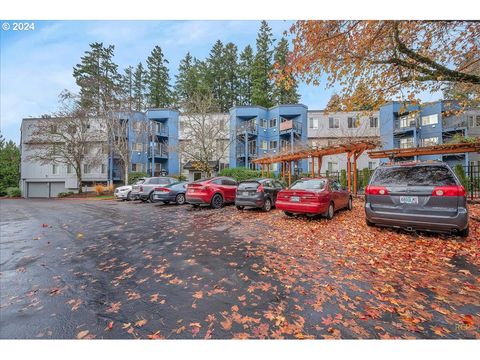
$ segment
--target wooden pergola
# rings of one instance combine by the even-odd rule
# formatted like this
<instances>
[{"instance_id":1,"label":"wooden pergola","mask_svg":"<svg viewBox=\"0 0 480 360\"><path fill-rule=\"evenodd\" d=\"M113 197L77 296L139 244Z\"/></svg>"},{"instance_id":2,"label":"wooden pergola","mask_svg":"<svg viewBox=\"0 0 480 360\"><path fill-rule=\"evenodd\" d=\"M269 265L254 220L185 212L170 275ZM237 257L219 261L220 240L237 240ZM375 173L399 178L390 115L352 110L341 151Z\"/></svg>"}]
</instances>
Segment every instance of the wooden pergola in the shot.
<instances>
[{"instance_id":1,"label":"wooden pergola","mask_svg":"<svg viewBox=\"0 0 480 360\"><path fill-rule=\"evenodd\" d=\"M368 152L369 157L373 159L388 158L392 160L399 158L426 155L442 155L464 153L480 152L480 138L477 138L477 141L473 142L466 142L447 144L443 144L431 146L399 149L377 150Z\"/></svg>"},{"instance_id":2,"label":"wooden pergola","mask_svg":"<svg viewBox=\"0 0 480 360\"><path fill-rule=\"evenodd\" d=\"M289 153L281 154L255 159L252 162L261 166L262 176L266 173L270 177L270 164L280 163L282 178L288 178L288 185L291 185L292 175L292 165L300 160L312 158L311 176L315 177L315 158L318 158L318 176L320 177L323 156L336 155L346 153L347 159L347 177L348 189L351 190L351 173L353 169L353 192L356 196L357 188L357 160L364 151L377 148L379 145L377 141L367 140L360 140L347 143L307 149ZM353 165L351 160L353 158Z\"/></svg>"}]
</instances>

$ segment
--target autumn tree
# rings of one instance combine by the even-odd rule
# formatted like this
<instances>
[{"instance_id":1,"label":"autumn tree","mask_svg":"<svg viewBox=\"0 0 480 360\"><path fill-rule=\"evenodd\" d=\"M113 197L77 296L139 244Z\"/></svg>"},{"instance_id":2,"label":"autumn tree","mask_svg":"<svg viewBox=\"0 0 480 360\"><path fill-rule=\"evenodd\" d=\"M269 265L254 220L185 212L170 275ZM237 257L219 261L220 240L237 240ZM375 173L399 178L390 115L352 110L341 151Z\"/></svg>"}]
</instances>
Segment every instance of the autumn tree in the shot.
<instances>
[{"instance_id":1,"label":"autumn tree","mask_svg":"<svg viewBox=\"0 0 480 360\"><path fill-rule=\"evenodd\" d=\"M197 169L210 175L213 170L211 164L217 163L224 157L229 145L229 132L227 123L220 123L211 115L216 106L213 94L208 94L200 93L194 95L181 105L184 110L182 114L183 130L183 138L180 142L177 151L185 158L194 162Z\"/></svg>"},{"instance_id":2,"label":"autumn tree","mask_svg":"<svg viewBox=\"0 0 480 360\"><path fill-rule=\"evenodd\" d=\"M273 51L272 47L274 42L272 30L266 21L262 21L256 42L256 52L252 67L252 104L267 107L271 107L273 104L273 82L271 77L273 66L272 61Z\"/></svg>"},{"instance_id":3,"label":"autumn tree","mask_svg":"<svg viewBox=\"0 0 480 360\"><path fill-rule=\"evenodd\" d=\"M342 103L342 99L340 97L337 93L333 93L328 102L326 106L326 110L335 112L338 111L343 111L344 109L344 107Z\"/></svg>"},{"instance_id":4,"label":"autumn tree","mask_svg":"<svg viewBox=\"0 0 480 360\"><path fill-rule=\"evenodd\" d=\"M293 74L298 75L308 83L319 84L322 77L326 76L328 86L339 85L343 88L339 94L342 100L351 97L360 82L367 85L376 98L399 98L403 100L415 100L419 93L423 91L436 92L451 84L480 85L480 76L468 70L479 61L480 23L463 21L350 21L297 21L291 28L293 39L293 53L287 70L282 76Z\"/></svg>"},{"instance_id":5,"label":"autumn tree","mask_svg":"<svg viewBox=\"0 0 480 360\"><path fill-rule=\"evenodd\" d=\"M298 84L295 78L290 74L282 77L277 76L278 80L274 83L273 96L274 102L278 104L295 104L299 102L300 97L298 93ZM288 64L289 48L288 42L283 36L275 49L274 58L274 66L273 75L284 73Z\"/></svg>"},{"instance_id":6,"label":"autumn tree","mask_svg":"<svg viewBox=\"0 0 480 360\"><path fill-rule=\"evenodd\" d=\"M51 117L45 117L36 121L25 144L28 155L26 161L37 161L42 164L63 165L72 167L77 179L77 184L80 194L82 191L82 166L97 167L105 162L107 158L104 145L107 139L104 127L90 116L90 108L85 108L82 97L64 90L60 95L60 110Z\"/></svg>"}]
</instances>

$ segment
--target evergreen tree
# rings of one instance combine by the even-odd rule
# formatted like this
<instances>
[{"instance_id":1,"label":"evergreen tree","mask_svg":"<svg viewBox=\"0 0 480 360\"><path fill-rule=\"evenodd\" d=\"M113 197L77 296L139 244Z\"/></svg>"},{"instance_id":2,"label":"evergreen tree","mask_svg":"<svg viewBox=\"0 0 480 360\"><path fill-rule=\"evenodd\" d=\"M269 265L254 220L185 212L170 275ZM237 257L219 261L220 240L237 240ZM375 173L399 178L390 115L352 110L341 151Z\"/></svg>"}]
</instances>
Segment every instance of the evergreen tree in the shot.
<instances>
[{"instance_id":1,"label":"evergreen tree","mask_svg":"<svg viewBox=\"0 0 480 360\"><path fill-rule=\"evenodd\" d=\"M274 41L271 29L266 21L262 21L260 29L257 36L256 45L257 50L253 64L252 71L252 80L253 85L252 90L252 104L267 107L271 107L273 104L272 97L273 99L273 87L271 77L272 67L272 58L273 52L271 48L273 45Z\"/></svg>"},{"instance_id":2,"label":"evergreen tree","mask_svg":"<svg viewBox=\"0 0 480 360\"><path fill-rule=\"evenodd\" d=\"M221 106L221 111L224 112L228 111L231 107L237 104L238 100L239 81L238 66L238 59L237 46L231 42L227 43L224 49L223 59L225 86L224 96L222 98Z\"/></svg>"},{"instance_id":3,"label":"evergreen tree","mask_svg":"<svg viewBox=\"0 0 480 360\"><path fill-rule=\"evenodd\" d=\"M254 58L253 51L250 45L247 45L240 55L240 60L238 66L238 74L239 78L238 91L238 105L250 105L252 102L252 89L253 85L252 80L252 69Z\"/></svg>"},{"instance_id":4,"label":"evergreen tree","mask_svg":"<svg viewBox=\"0 0 480 360\"><path fill-rule=\"evenodd\" d=\"M135 69L133 76L133 83L132 87L133 93L133 109L137 111L143 111L146 107L146 99L147 77L147 73L143 66L144 65L140 62Z\"/></svg>"},{"instance_id":5,"label":"evergreen tree","mask_svg":"<svg viewBox=\"0 0 480 360\"><path fill-rule=\"evenodd\" d=\"M282 75L274 85L274 101L278 104L295 104L299 102L298 85L296 79L292 76L285 76L285 69L287 65L289 50L288 41L282 37L275 50L274 59L275 64L274 67L274 74Z\"/></svg>"},{"instance_id":6,"label":"evergreen tree","mask_svg":"<svg viewBox=\"0 0 480 360\"><path fill-rule=\"evenodd\" d=\"M126 100L128 109L131 110L133 109L133 81L134 83L133 76L133 66L129 66L124 70L124 74L121 75L121 82L120 82L123 98Z\"/></svg>"},{"instance_id":7,"label":"evergreen tree","mask_svg":"<svg viewBox=\"0 0 480 360\"><path fill-rule=\"evenodd\" d=\"M0 196L6 195L6 189L10 187L18 187L20 178L20 150L18 146L11 140L6 142L2 134L0 134Z\"/></svg>"},{"instance_id":8,"label":"evergreen tree","mask_svg":"<svg viewBox=\"0 0 480 360\"><path fill-rule=\"evenodd\" d=\"M157 45L152 51L150 56L147 59L148 79L147 77L148 95L148 103L150 107L159 108L164 108L172 106L172 92L170 86L170 77L167 65L169 61L165 59L161 48Z\"/></svg>"},{"instance_id":9,"label":"evergreen tree","mask_svg":"<svg viewBox=\"0 0 480 360\"><path fill-rule=\"evenodd\" d=\"M226 88L225 79L226 79L224 59L224 47L223 43L219 40L217 40L210 52L209 56L206 61L207 69L206 80L211 90L214 102L220 111L224 111L224 99Z\"/></svg>"},{"instance_id":10,"label":"evergreen tree","mask_svg":"<svg viewBox=\"0 0 480 360\"><path fill-rule=\"evenodd\" d=\"M80 88L80 100L82 107L89 109L92 116L98 116L107 112L112 108L112 102L115 101L119 91L120 75L118 73L118 66L113 62L114 50L114 46L110 45L104 48L103 43L94 42L90 46L90 50L85 52L85 54L81 59L81 63L76 65L73 70L73 75L77 84Z\"/></svg>"},{"instance_id":11,"label":"evergreen tree","mask_svg":"<svg viewBox=\"0 0 480 360\"><path fill-rule=\"evenodd\" d=\"M189 51L184 58L180 62L178 72L176 76L175 89L174 87L176 102L178 103L182 103L193 96L197 92L198 82L197 60L190 55Z\"/></svg>"}]
</instances>

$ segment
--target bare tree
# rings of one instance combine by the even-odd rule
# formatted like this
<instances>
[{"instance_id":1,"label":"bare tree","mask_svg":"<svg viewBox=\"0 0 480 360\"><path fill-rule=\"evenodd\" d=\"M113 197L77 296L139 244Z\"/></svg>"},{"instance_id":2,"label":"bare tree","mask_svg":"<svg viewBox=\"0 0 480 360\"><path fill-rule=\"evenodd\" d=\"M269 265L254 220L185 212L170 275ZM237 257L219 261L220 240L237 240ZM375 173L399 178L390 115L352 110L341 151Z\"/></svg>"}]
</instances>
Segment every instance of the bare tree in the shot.
<instances>
[{"instance_id":1,"label":"bare tree","mask_svg":"<svg viewBox=\"0 0 480 360\"><path fill-rule=\"evenodd\" d=\"M183 111L183 138L178 147L178 152L181 153L183 158L188 159L194 162L197 169L210 175L213 169L211 163L218 163L224 156L230 144L228 124L223 122L221 124L211 115L215 108L215 103L212 93L205 94L196 94L186 100L182 105Z\"/></svg>"},{"instance_id":2,"label":"bare tree","mask_svg":"<svg viewBox=\"0 0 480 360\"><path fill-rule=\"evenodd\" d=\"M97 167L102 163L105 157L104 145L106 141L106 134L100 125L91 119L88 114L88 110L81 106L78 96L65 89L59 96L60 110L51 117L45 117L35 122L26 144L30 153L27 157L27 161L37 161L44 165L49 164L57 165L61 164L69 166L75 171L79 193L82 193L82 165Z\"/></svg>"}]
</instances>

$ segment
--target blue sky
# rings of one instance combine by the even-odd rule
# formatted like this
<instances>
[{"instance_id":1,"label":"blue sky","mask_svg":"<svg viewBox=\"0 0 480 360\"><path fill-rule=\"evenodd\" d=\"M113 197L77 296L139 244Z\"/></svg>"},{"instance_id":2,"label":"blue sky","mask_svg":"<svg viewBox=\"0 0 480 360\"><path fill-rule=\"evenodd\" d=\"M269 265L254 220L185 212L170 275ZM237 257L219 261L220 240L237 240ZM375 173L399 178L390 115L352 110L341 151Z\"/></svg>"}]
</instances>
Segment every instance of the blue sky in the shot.
<instances>
[{"instance_id":1,"label":"blue sky","mask_svg":"<svg viewBox=\"0 0 480 360\"><path fill-rule=\"evenodd\" d=\"M0 31L1 75L0 119L1 131L5 138L19 142L21 118L49 113L56 110L58 95L63 89L77 90L72 74L72 69L79 61L84 52L89 49L89 43L97 41L115 45L115 61L122 70L129 65L134 65L146 59L155 45L159 44L170 63L170 74L173 82L180 61L189 50L192 55L202 59L207 56L214 42L218 39L224 42L233 42L238 46L240 51L248 44L255 46L255 41L260 21L126 21L35 21L35 31ZM311 109L320 109L325 106L332 93L332 89L325 90L325 83L317 87L300 84L301 101ZM275 37L279 39L292 22L286 21L268 21Z\"/></svg>"}]
</instances>

